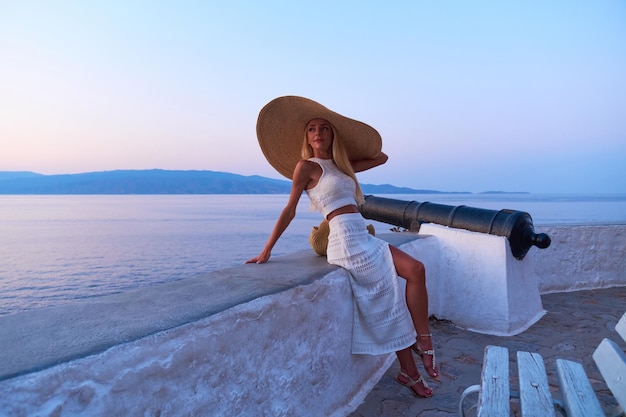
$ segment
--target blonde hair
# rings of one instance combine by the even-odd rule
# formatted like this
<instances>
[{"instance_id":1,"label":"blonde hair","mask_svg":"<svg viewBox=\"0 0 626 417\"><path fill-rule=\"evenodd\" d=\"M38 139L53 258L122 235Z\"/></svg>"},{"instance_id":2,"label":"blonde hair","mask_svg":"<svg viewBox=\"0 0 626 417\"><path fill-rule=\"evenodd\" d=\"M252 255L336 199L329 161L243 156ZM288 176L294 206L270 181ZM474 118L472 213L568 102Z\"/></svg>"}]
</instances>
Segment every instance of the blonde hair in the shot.
<instances>
[{"instance_id":1,"label":"blonde hair","mask_svg":"<svg viewBox=\"0 0 626 417\"><path fill-rule=\"evenodd\" d=\"M355 198L358 205L362 205L365 201L364 196L345 149L334 126L329 122L333 133L332 156L336 166L345 174L352 178L356 186L355 191ZM308 143L306 129L305 129L303 145L301 151L301 155L302 159L307 160L310 158L314 157L313 151L311 147Z\"/></svg>"}]
</instances>

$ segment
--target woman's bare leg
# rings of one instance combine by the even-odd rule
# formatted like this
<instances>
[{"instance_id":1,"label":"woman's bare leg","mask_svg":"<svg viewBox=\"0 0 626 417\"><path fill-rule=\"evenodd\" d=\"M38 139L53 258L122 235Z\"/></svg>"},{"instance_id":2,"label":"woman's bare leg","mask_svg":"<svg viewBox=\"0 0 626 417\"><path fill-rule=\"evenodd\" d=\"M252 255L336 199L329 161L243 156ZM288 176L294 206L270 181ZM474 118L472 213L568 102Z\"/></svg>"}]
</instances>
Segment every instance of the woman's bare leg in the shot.
<instances>
[{"instance_id":1,"label":"woman's bare leg","mask_svg":"<svg viewBox=\"0 0 626 417\"><path fill-rule=\"evenodd\" d=\"M432 337L426 336L431 334L428 319L428 296L426 286L425 268L422 262L419 261L396 247L390 245L392 256L398 275L406 280L406 301L418 336L417 345L425 351L433 349L432 342ZM434 355L423 354L422 357L426 370L431 377L436 378L439 376L439 372L433 363Z\"/></svg>"},{"instance_id":2,"label":"woman's bare leg","mask_svg":"<svg viewBox=\"0 0 626 417\"><path fill-rule=\"evenodd\" d=\"M414 381L419 381L420 376L413 358L410 347L397 352L396 353L400 365L401 371ZM432 396L433 392L431 388L425 385L423 380L407 388L411 389L417 396L424 397L428 397ZM406 377L400 374L396 378L396 380L403 385L407 385L409 381Z\"/></svg>"}]
</instances>

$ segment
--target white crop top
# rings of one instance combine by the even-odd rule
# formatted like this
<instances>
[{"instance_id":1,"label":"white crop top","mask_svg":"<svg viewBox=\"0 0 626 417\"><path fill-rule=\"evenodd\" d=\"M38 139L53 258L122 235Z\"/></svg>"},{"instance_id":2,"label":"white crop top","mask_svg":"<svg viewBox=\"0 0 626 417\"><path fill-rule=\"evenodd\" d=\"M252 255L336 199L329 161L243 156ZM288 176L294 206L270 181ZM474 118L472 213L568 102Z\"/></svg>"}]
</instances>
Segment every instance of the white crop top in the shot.
<instances>
[{"instance_id":1,"label":"white crop top","mask_svg":"<svg viewBox=\"0 0 626 417\"><path fill-rule=\"evenodd\" d=\"M332 159L309 158L308 160L319 164L322 169L322 173L316 185L312 189L305 190L311 202L312 208L321 212L325 219L328 214L337 209L349 205L357 205L355 195L356 189L356 185L353 179L339 170Z\"/></svg>"}]
</instances>

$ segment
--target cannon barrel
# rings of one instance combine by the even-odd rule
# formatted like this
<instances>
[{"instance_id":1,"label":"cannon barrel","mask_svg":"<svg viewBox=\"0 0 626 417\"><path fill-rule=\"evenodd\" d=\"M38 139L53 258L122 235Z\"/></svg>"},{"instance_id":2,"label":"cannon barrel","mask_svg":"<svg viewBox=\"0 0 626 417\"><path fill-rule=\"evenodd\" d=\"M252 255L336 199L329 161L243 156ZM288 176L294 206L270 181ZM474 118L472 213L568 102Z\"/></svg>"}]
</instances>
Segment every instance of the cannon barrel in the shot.
<instances>
[{"instance_id":1,"label":"cannon barrel","mask_svg":"<svg viewBox=\"0 0 626 417\"><path fill-rule=\"evenodd\" d=\"M522 260L533 245L539 248L547 248L552 241L546 233L535 233L531 216L525 212L506 209L497 210L469 207L464 205L452 206L426 202L407 201L378 197L369 195L365 197L365 202L360 208L361 213L365 218L405 228L411 231L418 231L420 223L433 223L449 227L502 236L508 239L513 256L518 260Z\"/></svg>"}]
</instances>

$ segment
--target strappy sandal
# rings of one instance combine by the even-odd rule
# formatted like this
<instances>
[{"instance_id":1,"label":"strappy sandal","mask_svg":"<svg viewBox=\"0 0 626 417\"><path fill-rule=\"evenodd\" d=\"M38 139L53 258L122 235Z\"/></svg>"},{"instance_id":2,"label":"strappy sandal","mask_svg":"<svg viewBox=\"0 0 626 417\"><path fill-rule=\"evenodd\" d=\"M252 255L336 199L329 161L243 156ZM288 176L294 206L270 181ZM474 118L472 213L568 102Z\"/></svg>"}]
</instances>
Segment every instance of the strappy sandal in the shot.
<instances>
[{"instance_id":1,"label":"strappy sandal","mask_svg":"<svg viewBox=\"0 0 626 417\"><path fill-rule=\"evenodd\" d=\"M422 360L425 369L429 376L435 380L440 381L440 377L439 372L436 366L436 359L435 354L434 347L430 349L426 350L422 349L419 342L421 337L428 337L432 338L432 334L418 334L416 343L411 346L411 348ZM428 369L424 360L424 355L432 356L432 366Z\"/></svg>"},{"instance_id":2,"label":"strappy sandal","mask_svg":"<svg viewBox=\"0 0 626 417\"><path fill-rule=\"evenodd\" d=\"M395 381L401 385L405 386L412 392L415 397L422 398L430 398L433 394L431 390L429 395L421 395L412 387L421 382L425 389L430 389L426 383L420 375L417 380L413 380L410 376L401 370L400 369L399 375L395 377ZM400 380L399 376L402 376L408 381L404 382Z\"/></svg>"}]
</instances>

